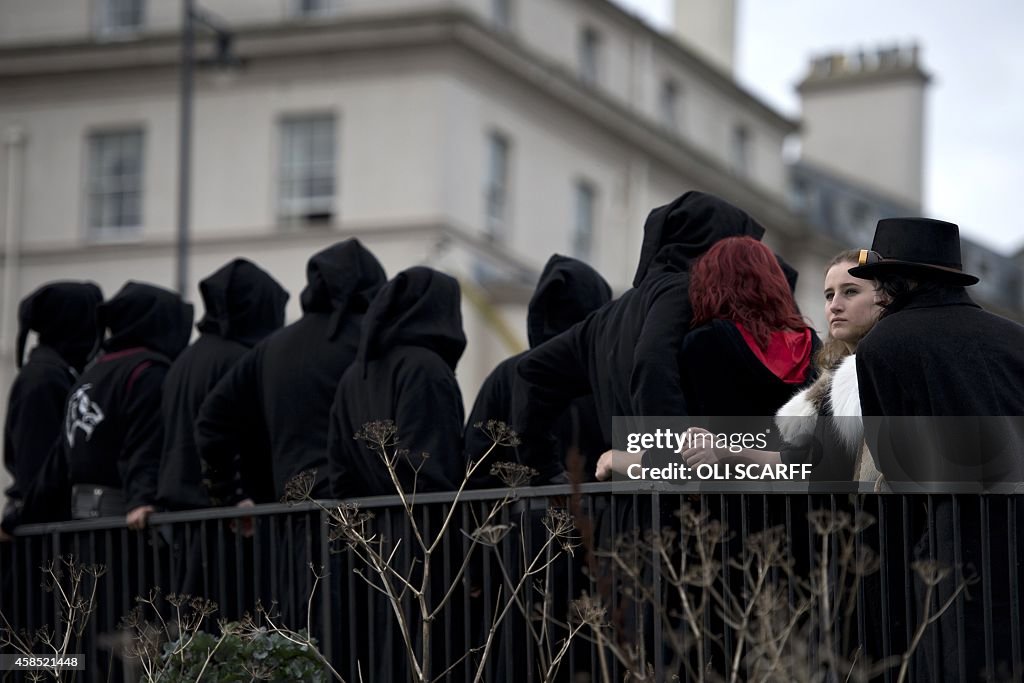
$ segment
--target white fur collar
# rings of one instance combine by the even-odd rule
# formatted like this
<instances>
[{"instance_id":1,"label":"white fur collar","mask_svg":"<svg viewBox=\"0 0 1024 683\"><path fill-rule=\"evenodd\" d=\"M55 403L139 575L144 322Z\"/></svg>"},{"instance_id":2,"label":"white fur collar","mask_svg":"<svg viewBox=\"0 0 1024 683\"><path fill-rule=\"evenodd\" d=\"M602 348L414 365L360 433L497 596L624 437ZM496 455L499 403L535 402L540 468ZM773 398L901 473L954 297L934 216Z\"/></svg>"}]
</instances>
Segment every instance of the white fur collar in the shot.
<instances>
[{"instance_id":1,"label":"white fur collar","mask_svg":"<svg viewBox=\"0 0 1024 683\"><path fill-rule=\"evenodd\" d=\"M797 446L805 445L813 435L818 411L808 397L810 387L797 393L777 411L775 421L781 437L788 443Z\"/></svg>"},{"instance_id":2,"label":"white fur collar","mask_svg":"<svg viewBox=\"0 0 1024 683\"><path fill-rule=\"evenodd\" d=\"M852 452L859 451L863 441L863 427L856 369L856 356L852 355L844 359L834 372L822 376L819 380L828 383L827 395L834 417L831 421L844 446ZM775 421L781 436L786 442L796 446L806 445L813 436L819 411L812 392L819 387L812 386L797 393L778 410Z\"/></svg>"},{"instance_id":3,"label":"white fur collar","mask_svg":"<svg viewBox=\"0 0 1024 683\"><path fill-rule=\"evenodd\" d=\"M853 450L859 450L863 441L863 425L856 366L856 358L855 354L844 359L833 374L830 396L835 426L837 432L846 446Z\"/></svg>"}]
</instances>

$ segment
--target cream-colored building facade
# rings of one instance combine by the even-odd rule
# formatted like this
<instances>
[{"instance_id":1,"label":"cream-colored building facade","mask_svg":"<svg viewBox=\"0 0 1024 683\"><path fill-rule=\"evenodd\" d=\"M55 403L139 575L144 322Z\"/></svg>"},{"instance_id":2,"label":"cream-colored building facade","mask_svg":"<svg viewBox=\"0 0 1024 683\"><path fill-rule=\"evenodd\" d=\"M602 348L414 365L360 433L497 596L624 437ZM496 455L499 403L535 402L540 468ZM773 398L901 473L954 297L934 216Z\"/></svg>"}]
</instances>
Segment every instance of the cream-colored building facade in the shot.
<instances>
[{"instance_id":1,"label":"cream-colored building facade","mask_svg":"<svg viewBox=\"0 0 1024 683\"><path fill-rule=\"evenodd\" d=\"M340 238L356 236L377 254L389 274L422 262L446 270L464 282L464 316L469 345L458 372L468 409L485 374L525 341L525 304L542 265L555 252L579 256L598 268L619 292L631 284L647 211L689 189L708 190L740 205L769 228L768 243L804 272L797 298L813 320L821 325L817 271L836 244L813 233L789 205L789 175L781 149L797 125L739 87L727 72L605 0L200 0L201 9L230 28L240 67L202 66L214 53L213 37L200 30L193 124L188 297L202 314L197 282L234 256L248 257L268 270L290 291L289 320L297 318L307 258ZM3 287L0 335L0 402L13 378L17 302L35 287L54 279L94 279L110 296L129 278L174 287L176 246L181 2L169 0L0 0L0 265Z\"/></svg>"}]
</instances>

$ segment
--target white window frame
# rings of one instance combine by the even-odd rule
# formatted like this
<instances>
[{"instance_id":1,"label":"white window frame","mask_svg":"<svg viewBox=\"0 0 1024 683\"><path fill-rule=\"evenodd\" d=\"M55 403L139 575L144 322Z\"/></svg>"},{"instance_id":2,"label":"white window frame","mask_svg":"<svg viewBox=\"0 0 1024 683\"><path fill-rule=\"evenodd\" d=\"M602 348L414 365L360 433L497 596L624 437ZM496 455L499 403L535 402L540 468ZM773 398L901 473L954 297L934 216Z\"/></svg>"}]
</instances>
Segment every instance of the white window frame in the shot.
<instances>
[{"instance_id":1,"label":"white window frame","mask_svg":"<svg viewBox=\"0 0 1024 683\"><path fill-rule=\"evenodd\" d=\"M86 187L85 216L86 236L88 241L105 241L134 240L140 236L144 219L145 161L146 134L143 126L127 126L123 128L109 128L90 131L86 139ZM133 153L133 147L137 150L136 173L111 173L111 155ZM125 208L133 194L137 205L133 217ZM132 146L125 149L126 143Z\"/></svg>"},{"instance_id":2,"label":"white window frame","mask_svg":"<svg viewBox=\"0 0 1024 683\"><path fill-rule=\"evenodd\" d=\"M502 132L496 130L488 132L487 139L484 198L484 235L488 240L498 243L505 243L509 238L511 182L512 144L509 136Z\"/></svg>"},{"instance_id":3,"label":"white window frame","mask_svg":"<svg viewBox=\"0 0 1024 683\"><path fill-rule=\"evenodd\" d=\"M574 257L584 261L589 261L593 255L597 224L598 192L595 184L588 180L580 178L574 183L573 200L573 215L572 252Z\"/></svg>"},{"instance_id":4,"label":"white window frame","mask_svg":"<svg viewBox=\"0 0 1024 683\"><path fill-rule=\"evenodd\" d=\"M319 3L319 7L312 9L303 9L303 0L288 0L288 13L290 17L300 19L314 19L333 16L337 13L338 7L337 0L315 0Z\"/></svg>"},{"instance_id":5,"label":"white window frame","mask_svg":"<svg viewBox=\"0 0 1024 683\"><path fill-rule=\"evenodd\" d=\"M683 91L678 81L672 78L664 78L661 83L659 91L658 116L662 125L673 132L682 132L681 104L683 100Z\"/></svg>"},{"instance_id":6,"label":"white window frame","mask_svg":"<svg viewBox=\"0 0 1024 683\"><path fill-rule=\"evenodd\" d=\"M514 0L490 0L491 19L494 26L501 31L508 32L513 29L513 4Z\"/></svg>"},{"instance_id":7,"label":"white window frame","mask_svg":"<svg viewBox=\"0 0 1024 683\"><path fill-rule=\"evenodd\" d=\"M731 164L735 173L743 177L750 177L752 170L752 134L750 128L743 124L738 124L732 127L730 145Z\"/></svg>"},{"instance_id":8,"label":"white window frame","mask_svg":"<svg viewBox=\"0 0 1024 683\"><path fill-rule=\"evenodd\" d=\"M338 179L338 117L331 111L317 113L289 114L281 117L278 124L279 151L277 169L277 216L284 221L332 221L337 213ZM313 185L330 189L329 193L318 193L312 189Z\"/></svg>"},{"instance_id":9,"label":"white window frame","mask_svg":"<svg viewBox=\"0 0 1024 683\"><path fill-rule=\"evenodd\" d=\"M582 81L590 85L595 85L600 82L602 69L602 52L603 40L600 32L592 26L584 26L580 31L578 40L579 76Z\"/></svg>"},{"instance_id":10,"label":"white window frame","mask_svg":"<svg viewBox=\"0 0 1024 683\"><path fill-rule=\"evenodd\" d=\"M138 33L146 26L147 0L95 0L94 11L94 22L96 33L106 37L131 36ZM132 4L137 8L138 22L133 24L123 24L115 21L123 14L127 14Z\"/></svg>"}]
</instances>

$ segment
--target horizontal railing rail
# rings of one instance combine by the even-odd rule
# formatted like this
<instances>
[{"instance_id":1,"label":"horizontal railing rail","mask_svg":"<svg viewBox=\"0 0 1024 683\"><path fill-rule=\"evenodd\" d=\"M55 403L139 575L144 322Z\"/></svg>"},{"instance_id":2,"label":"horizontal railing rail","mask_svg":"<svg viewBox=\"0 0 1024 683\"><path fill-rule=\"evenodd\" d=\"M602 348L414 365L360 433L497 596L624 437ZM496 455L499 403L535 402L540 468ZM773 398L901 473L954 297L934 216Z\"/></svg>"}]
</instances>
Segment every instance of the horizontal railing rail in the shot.
<instances>
[{"instance_id":1,"label":"horizontal railing rail","mask_svg":"<svg viewBox=\"0 0 1024 683\"><path fill-rule=\"evenodd\" d=\"M812 671L895 680L968 680L987 669L1015 680L1024 679L1021 632L1022 553L1018 537L1024 509L1017 486L980 495L967 488L942 492L869 492L870 487L760 481L695 483L625 482L420 494L404 499L394 495L343 502L366 517L342 520L335 500L155 513L144 531L129 531L120 517L21 526L14 541L0 544L0 607L11 626L31 630L62 620L60 601L43 589L44 567L65 557L106 567L81 644L88 665L78 680L138 680L140 671L125 651L131 637L118 624L151 589L202 596L219 604L205 628L217 631L216 618L232 620L272 604L277 626L310 630L327 662L346 680L413 680L414 663L430 659L430 678L446 680L620 680L631 670L635 680L752 680L773 666L786 678ZM367 562L373 547L391 564L383 569ZM423 630L421 606L437 611ZM387 598L386 581L407 589Z\"/></svg>"}]
</instances>

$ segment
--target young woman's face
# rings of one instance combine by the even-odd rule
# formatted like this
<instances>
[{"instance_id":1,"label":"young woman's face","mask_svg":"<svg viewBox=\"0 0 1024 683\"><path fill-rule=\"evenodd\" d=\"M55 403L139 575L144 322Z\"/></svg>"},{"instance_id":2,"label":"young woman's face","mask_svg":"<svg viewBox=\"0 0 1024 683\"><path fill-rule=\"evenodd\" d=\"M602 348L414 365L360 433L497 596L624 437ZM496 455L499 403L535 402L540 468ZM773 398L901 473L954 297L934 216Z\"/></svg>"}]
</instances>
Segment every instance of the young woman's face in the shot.
<instances>
[{"instance_id":1,"label":"young woman's face","mask_svg":"<svg viewBox=\"0 0 1024 683\"><path fill-rule=\"evenodd\" d=\"M826 304L826 317L832 338L855 345L875 324L881 312L880 300L873 281L853 277L847 271L858 264L852 262L844 262L832 266L825 275L824 293Z\"/></svg>"}]
</instances>

